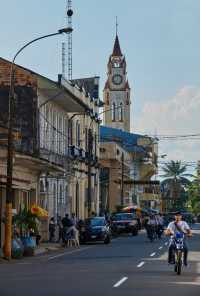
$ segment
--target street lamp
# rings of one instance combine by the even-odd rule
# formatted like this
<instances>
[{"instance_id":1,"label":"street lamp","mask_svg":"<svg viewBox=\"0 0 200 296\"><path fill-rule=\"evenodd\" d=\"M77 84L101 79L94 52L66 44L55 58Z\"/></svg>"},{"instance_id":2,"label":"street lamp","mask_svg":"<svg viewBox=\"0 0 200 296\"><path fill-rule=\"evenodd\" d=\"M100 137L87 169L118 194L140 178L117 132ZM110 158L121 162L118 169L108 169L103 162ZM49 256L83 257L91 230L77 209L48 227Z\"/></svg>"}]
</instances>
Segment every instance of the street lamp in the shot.
<instances>
[{"instance_id":1,"label":"street lamp","mask_svg":"<svg viewBox=\"0 0 200 296\"><path fill-rule=\"evenodd\" d=\"M11 259L11 251L12 229L12 206L13 198L12 193L13 165L14 146L13 139L13 132L14 110L14 92L15 70L15 61L18 55L27 47L33 43L43 39L58 35L65 33L67 34L72 33L73 29L71 27L67 27L57 31L57 32L39 37L27 43L18 50L13 59L11 64L10 73L10 82L9 97L8 122L8 136L7 159L7 171L6 194L6 211L5 216L6 214L5 232L4 253L4 257L9 260Z\"/></svg>"}]
</instances>

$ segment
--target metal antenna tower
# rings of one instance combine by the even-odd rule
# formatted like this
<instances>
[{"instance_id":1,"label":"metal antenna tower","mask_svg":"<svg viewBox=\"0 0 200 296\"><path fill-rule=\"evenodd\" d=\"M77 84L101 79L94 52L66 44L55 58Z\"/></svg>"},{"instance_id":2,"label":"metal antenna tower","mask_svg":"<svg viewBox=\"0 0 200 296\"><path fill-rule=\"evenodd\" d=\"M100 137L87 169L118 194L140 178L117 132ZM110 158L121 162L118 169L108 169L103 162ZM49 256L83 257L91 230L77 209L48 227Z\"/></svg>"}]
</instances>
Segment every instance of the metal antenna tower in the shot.
<instances>
[{"instance_id":1,"label":"metal antenna tower","mask_svg":"<svg viewBox=\"0 0 200 296\"><path fill-rule=\"evenodd\" d=\"M69 33L68 36L68 80L72 80L72 33ZM71 27L72 29L72 18L73 14L72 5L72 0L68 0L67 3L67 15L68 27Z\"/></svg>"},{"instance_id":2,"label":"metal antenna tower","mask_svg":"<svg viewBox=\"0 0 200 296\"><path fill-rule=\"evenodd\" d=\"M64 42L62 42L62 75L65 79L66 75L66 57L65 59L66 55L66 43Z\"/></svg>"}]
</instances>

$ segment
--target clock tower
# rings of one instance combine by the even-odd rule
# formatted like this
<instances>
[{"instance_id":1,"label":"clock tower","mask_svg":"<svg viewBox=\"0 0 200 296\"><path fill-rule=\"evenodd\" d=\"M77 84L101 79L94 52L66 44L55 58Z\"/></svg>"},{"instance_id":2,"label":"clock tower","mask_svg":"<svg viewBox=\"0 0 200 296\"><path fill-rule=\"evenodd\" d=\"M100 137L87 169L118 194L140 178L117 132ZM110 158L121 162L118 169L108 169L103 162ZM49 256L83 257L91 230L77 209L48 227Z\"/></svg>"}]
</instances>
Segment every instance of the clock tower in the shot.
<instances>
[{"instance_id":1,"label":"clock tower","mask_svg":"<svg viewBox=\"0 0 200 296\"><path fill-rule=\"evenodd\" d=\"M118 35L116 34L114 46L112 54L110 55L107 67L108 70L107 75L107 80L105 84L104 91L104 125L115 128L130 132L130 89L129 84L127 78L126 65L126 61L124 56L121 51Z\"/></svg>"}]
</instances>

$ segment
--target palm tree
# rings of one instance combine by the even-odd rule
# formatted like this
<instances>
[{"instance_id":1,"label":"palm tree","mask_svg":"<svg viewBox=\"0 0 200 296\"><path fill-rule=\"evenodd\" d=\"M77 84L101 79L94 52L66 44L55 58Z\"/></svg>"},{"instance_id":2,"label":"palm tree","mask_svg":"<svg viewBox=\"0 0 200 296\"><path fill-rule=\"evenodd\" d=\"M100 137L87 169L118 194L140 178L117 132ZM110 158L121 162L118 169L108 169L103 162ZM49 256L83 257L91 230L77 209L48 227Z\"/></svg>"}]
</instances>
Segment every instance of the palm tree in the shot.
<instances>
[{"instance_id":1,"label":"palm tree","mask_svg":"<svg viewBox=\"0 0 200 296\"><path fill-rule=\"evenodd\" d=\"M178 204L180 205L183 201L182 202L181 198L184 194L184 199L185 197L185 187L191 183L187 177L191 177L192 175L186 173L187 169L187 165L183 165L181 161L175 161L171 160L171 161L165 164L162 168L164 175L161 176L165 178L162 182L162 186L168 189L168 195L172 201L172 204L173 208L177 208Z\"/></svg>"}]
</instances>

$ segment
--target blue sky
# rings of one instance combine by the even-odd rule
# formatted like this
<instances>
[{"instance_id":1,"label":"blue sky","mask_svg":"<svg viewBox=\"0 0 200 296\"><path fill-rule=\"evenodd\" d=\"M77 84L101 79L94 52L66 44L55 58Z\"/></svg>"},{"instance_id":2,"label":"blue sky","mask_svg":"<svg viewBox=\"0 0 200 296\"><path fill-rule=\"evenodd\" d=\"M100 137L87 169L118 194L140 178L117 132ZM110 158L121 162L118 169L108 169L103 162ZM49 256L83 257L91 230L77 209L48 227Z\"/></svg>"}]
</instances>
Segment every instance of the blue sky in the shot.
<instances>
[{"instance_id":1,"label":"blue sky","mask_svg":"<svg viewBox=\"0 0 200 296\"><path fill-rule=\"evenodd\" d=\"M198 132L198 119L197 104L200 112L199 102L200 98L200 40L199 36L200 20L200 0L170 0L166 1L152 0L73 0L74 15L73 20L74 25L73 42L73 78L97 75L101 76L101 87L103 87L106 77L106 65L113 46L115 34L115 18L117 14L119 21L119 35L122 51L126 56L128 67L128 76L132 91L132 130L143 133L173 134L180 134ZM27 41L44 34L53 32L65 25L65 0L50 1L46 0L9 0L1 2L0 27L0 56L11 59L18 48ZM61 72L61 42L66 38L61 36L42 41L30 47L18 58L17 62L51 78L56 79L57 74ZM161 143L161 153L167 152L170 158L177 158L189 160L198 160L198 140L188 148L188 143ZM181 114L179 110L184 107ZM192 116L194 111L196 117Z\"/></svg>"}]
</instances>

